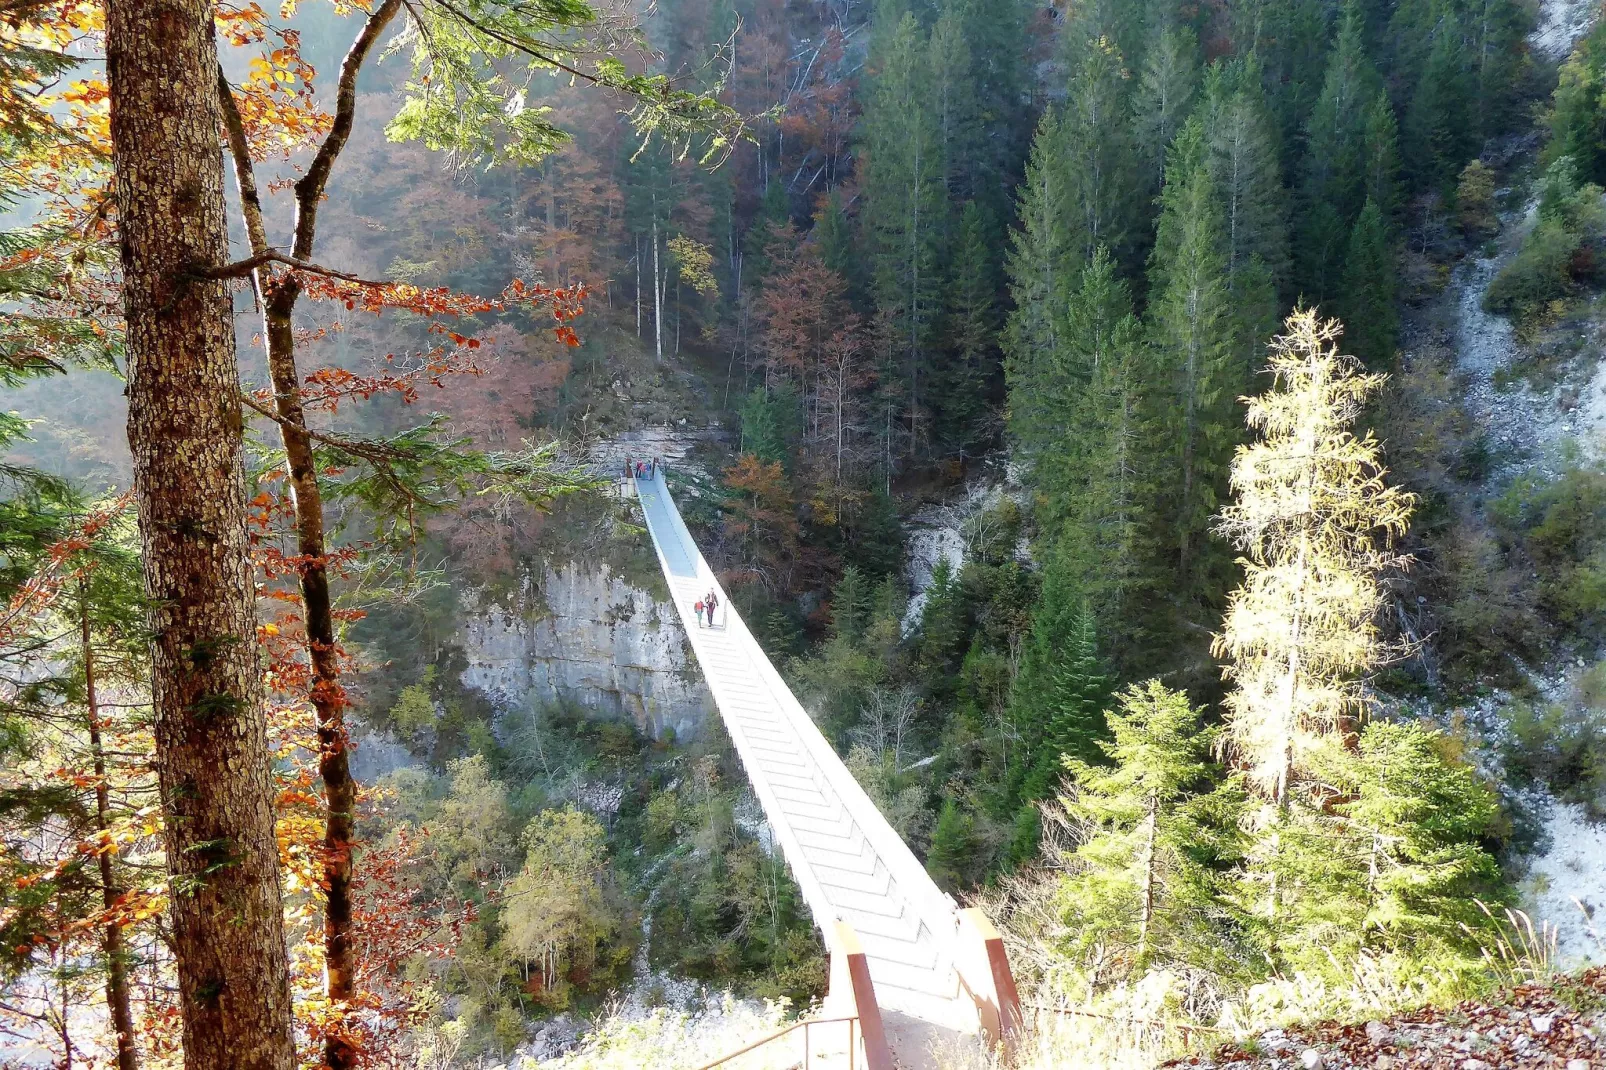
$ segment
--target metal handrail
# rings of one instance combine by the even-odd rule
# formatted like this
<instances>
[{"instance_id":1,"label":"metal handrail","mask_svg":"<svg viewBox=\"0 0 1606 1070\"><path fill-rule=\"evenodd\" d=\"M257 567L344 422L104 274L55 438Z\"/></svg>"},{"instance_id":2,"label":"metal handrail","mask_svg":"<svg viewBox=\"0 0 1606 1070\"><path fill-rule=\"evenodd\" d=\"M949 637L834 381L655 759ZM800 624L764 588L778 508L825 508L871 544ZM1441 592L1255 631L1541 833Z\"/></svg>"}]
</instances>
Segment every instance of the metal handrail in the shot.
<instances>
[{"instance_id":1,"label":"metal handrail","mask_svg":"<svg viewBox=\"0 0 1606 1070\"><path fill-rule=\"evenodd\" d=\"M849 1026L848 1041L848 1070L853 1070L854 1064L855 1032L853 1024L859 1021L858 1015L826 1018L801 1019L754 1041L736 1051L728 1053L713 1061L700 1066L695 1070L711 1070L790 1034L800 1028L804 1030L804 1059L803 1066L805 1070L809 1059L808 1028L815 1025L826 1025L846 1022Z\"/></svg>"}]
</instances>

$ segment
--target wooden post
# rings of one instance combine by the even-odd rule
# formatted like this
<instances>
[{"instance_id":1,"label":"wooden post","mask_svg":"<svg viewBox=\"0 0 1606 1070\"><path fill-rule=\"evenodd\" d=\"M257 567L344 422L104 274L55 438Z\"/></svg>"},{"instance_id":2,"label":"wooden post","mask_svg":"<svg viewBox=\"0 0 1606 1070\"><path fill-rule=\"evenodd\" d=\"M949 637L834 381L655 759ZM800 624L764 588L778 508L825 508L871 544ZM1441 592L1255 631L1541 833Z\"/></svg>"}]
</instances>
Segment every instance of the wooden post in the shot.
<instances>
[{"instance_id":1,"label":"wooden post","mask_svg":"<svg viewBox=\"0 0 1606 1070\"><path fill-rule=\"evenodd\" d=\"M866 1070L895 1070L872 984L865 954L851 925L839 920L834 922L830 985L827 1000L835 1008L832 1013L857 1015L859 1022L859 1031L864 1047ZM850 1052L852 1044L850 1029Z\"/></svg>"},{"instance_id":2,"label":"wooden post","mask_svg":"<svg viewBox=\"0 0 1606 1070\"><path fill-rule=\"evenodd\" d=\"M1013 1051L1022 1023L1020 1002L1001 936L983 912L975 908L960 910L957 937L956 967L975 1001L981 1031L989 1046L1002 1049L1006 1053Z\"/></svg>"}]
</instances>

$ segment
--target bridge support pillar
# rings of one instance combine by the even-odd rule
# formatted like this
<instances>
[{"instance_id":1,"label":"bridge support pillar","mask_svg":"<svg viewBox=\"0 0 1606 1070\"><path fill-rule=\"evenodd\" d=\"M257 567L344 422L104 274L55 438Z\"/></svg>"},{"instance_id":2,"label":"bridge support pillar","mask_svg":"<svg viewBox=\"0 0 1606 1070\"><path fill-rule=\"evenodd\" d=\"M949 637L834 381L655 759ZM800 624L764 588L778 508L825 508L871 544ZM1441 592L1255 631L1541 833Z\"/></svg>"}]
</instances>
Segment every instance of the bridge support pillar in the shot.
<instances>
[{"instance_id":1,"label":"bridge support pillar","mask_svg":"<svg viewBox=\"0 0 1606 1070\"><path fill-rule=\"evenodd\" d=\"M981 1033L990 1047L1003 1049L1005 1053L1012 1051L1019 1036L1023 1020L1018 994L1000 934L981 910L969 908L960 911L956 936L955 965L967 990L975 1002Z\"/></svg>"},{"instance_id":2,"label":"bridge support pillar","mask_svg":"<svg viewBox=\"0 0 1606 1070\"><path fill-rule=\"evenodd\" d=\"M839 920L833 924L829 986L827 1004L832 1014L855 1015L859 1018L859 1031L864 1053L864 1066L869 1070L895 1070L881 1015L872 984L867 960L856 933L850 924Z\"/></svg>"}]
</instances>

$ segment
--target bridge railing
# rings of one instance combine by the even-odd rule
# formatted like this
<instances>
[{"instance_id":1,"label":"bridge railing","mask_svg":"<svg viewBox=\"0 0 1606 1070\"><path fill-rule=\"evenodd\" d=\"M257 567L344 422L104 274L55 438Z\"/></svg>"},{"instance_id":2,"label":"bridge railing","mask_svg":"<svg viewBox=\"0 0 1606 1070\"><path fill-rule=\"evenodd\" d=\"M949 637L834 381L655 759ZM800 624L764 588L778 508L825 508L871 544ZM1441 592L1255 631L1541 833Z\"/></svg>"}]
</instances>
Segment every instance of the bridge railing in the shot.
<instances>
[{"instance_id":1,"label":"bridge railing","mask_svg":"<svg viewBox=\"0 0 1606 1070\"><path fill-rule=\"evenodd\" d=\"M958 924L957 903L934 884L926 870L861 787L760 648L760 656L754 659L757 670L834 791L841 797L870 844L883 861L902 893L909 898L921 919L944 948L951 944ZM696 545L661 477L653 489L664 496L670 523L688 548L697 553ZM730 613L725 626L742 640L758 645L738 613ZM730 606L728 595L710 570L709 583L715 588L722 605Z\"/></svg>"},{"instance_id":2,"label":"bridge railing","mask_svg":"<svg viewBox=\"0 0 1606 1070\"><path fill-rule=\"evenodd\" d=\"M944 968L952 968L957 987L952 1011L972 1006L976 1017L970 1026L1005 1047L1020 1024L1020 1005L1000 936L979 910L960 910L953 898L940 890L899 834L890 825L797 700L737 613L727 611L726 633L751 653L749 660L776 704L776 713L788 721L819 772L847 810L905 899L932 935ZM752 783L809 907L833 957L833 994L851 987L837 979L838 963L865 962L853 929L839 919L812 870L765 778L755 776ZM667 578L672 573L662 540L673 537L696 567L699 591L706 583L728 607L730 598L703 558L665 484L661 468L652 488L665 505L660 514L671 530L655 534L654 548ZM737 728L731 734L745 765L758 769L747 753ZM872 1033L881 1036L878 1010L873 1029L865 1023L864 1050L870 1051ZM688 634L696 650L702 635L692 628ZM718 698L719 685L711 675L709 681ZM866 966L863 983L870 984ZM687 610L677 602L677 613Z\"/></svg>"},{"instance_id":3,"label":"bridge railing","mask_svg":"<svg viewBox=\"0 0 1606 1070\"><path fill-rule=\"evenodd\" d=\"M846 1056L848 1070L895 1070L864 952L855 932L848 923L837 921L832 927L830 985L825 1005L828 1015L794 1022L698 1068L708 1070L728 1066L743 1056L762 1050L766 1051L765 1065L776 1065L775 1057L793 1035L801 1034L802 1070L809 1070L811 1058L833 1058L839 1051ZM811 1048L812 1029L838 1025L846 1025L846 1049L831 1048L829 1039L819 1048Z\"/></svg>"}]
</instances>

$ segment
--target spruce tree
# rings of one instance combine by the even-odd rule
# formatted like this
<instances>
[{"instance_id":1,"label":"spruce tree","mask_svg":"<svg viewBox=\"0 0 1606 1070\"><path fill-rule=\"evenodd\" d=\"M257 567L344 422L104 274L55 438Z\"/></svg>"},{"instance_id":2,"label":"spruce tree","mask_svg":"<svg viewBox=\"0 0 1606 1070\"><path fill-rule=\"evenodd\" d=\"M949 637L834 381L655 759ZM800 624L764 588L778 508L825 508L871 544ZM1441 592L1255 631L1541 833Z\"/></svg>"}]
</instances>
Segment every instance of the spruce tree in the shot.
<instances>
[{"instance_id":1,"label":"spruce tree","mask_svg":"<svg viewBox=\"0 0 1606 1070\"><path fill-rule=\"evenodd\" d=\"M846 297L855 308L865 309L868 296L864 261L852 223L843 206L840 191L833 190L827 196L817 217L813 234L820 244L821 258L826 267L842 278L846 286Z\"/></svg>"},{"instance_id":2,"label":"spruce tree","mask_svg":"<svg viewBox=\"0 0 1606 1070\"><path fill-rule=\"evenodd\" d=\"M1243 60L1213 65L1206 79L1204 112L1212 175L1221 196L1229 284L1236 296L1242 293L1243 275L1258 258L1264 273L1274 280L1285 279L1289 260L1287 210L1274 129L1266 110L1261 68L1253 55Z\"/></svg>"},{"instance_id":3,"label":"spruce tree","mask_svg":"<svg viewBox=\"0 0 1606 1070\"><path fill-rule=\"evenodd\" d=\"M956 891L969 883L975 854L972 824L953 797L949 796L945 799L932 835L932 841L926 857L926 869L938 886L949 892Z\"/></svg>"},{"instance_id":4,"label":"spruce tree","mask_svg":"<svg viewBox=\"0 0 1606 1070\"><path fill-rule=\"evenodd\" d=\"M1601 22L1580 41L1562 67L1547 118L1550 138L1542 159L1547 166L1564 157L1573 159L1585 180L1606 184L1606 22Z\"/></svg>"},{"instance_id":5,"label":"spruce tree","mask_svg":"<svg viewBox=\"0 0 1606 1070\"><path fill-rule=\"evenodd\" d=\"M1292 780L1319 744L1349 729L1363 710L1363 675L1379 661L1383 647L1376 618L1383 605L1382 574L1401 560L1389 546L1408 526L1413 496L1384 483L1379 444L1371 436L1356 438L1351 429L1364 401L1381 386L1384 376L1362 374L1354 358L1340 354L1333 342L1342 329L1337 320L1320 321L1312 310L1298 310L1287 319L1287 333L1273 341L1270 365L1273 387L1249 402L1248 420L1260 439L1240 448L1232 466L1233 503L1222 511L1218 529L1246 556L1246 580L1232 595L1214 651L1226 661L1228 738L1255 785L1277 805L1287 801Z\"/></svg>"},{"instance_id":6,"label":"spruce tree","mask_svg":"<svg viewBox=\"0 0 1606 1070\"><path fill-rule=\"evenodd\" d=\"M974 197L976 190L976 169L984 150L984 130L978 108L978 89L972 51L966 36L966 21L960 11L950 5L938 18L931 31L929 47L930 98L924 103L934 112L935 132L941 156L941 181L945 196L959 202Z\"/></svg>"},{"instance_id":7,"label":"spruce tree","mask_svg":"<svg viewBox=\"0 0 1606 1070\"><path fill-rule=\"evenodd\" d=\"M1111 738L1099 744L1108 764L1095 765L1072 758L1065 763L1073 785L1060 801L1082 840L1057 896L1066 909L1065 925L1073 935L1072 954L1094 952L1116 958L1115 966L1125 977L1140 974L1151 962L1209 964L1220 934L1211 931L1213 916L1219 914L1215 873L1206 864L1223 815L1216 799L1205 799L1215 787L1217 773L1208 758L1214 733L1204 727L1185 695L1152 680L1123 690L1108 720Z\"/></svg>"},{"instance_id":8,"label":"spruce tree","mask_svg":"<svg viewBox=\"0 0 1606 1070\"><path fill-rule=\"evenodd\" d=\"M1179 594L1190 599L1213 596L1212 563L1205 561L1208 524L1224 491L1233 448L1239 436L1235 403L1247 384L1247 367L1235 344L1235 326L1227 286L1219 200L1208 164L1202 122L1196 117L1187 123L1168 154L1166 184L1161 197L1161 215L1149 272L1151 300L1148 329L1157 376L1165 385L1157 392L1155 420L1172 434L1167 462L1175 467L1166 510L1154 517L1175 550Z\"/></svg>"},{"instance_id":9,"label":"spruce tree","mask_svg":"<svg viewBox=\"0 0 1606 1070\"><path fill-rule=\"evenodd\" d=\"M1501 132L1523 110L1523 83L1533 64L1526 40L1533 29L1535 6L1516 0L1461 0L1453 5L1442 0L1399 0L1389 25L1391 75L1399 82L1398 99L1409 104L1427 90L1430 78L1442 75L1443 67L1436 73L1433 52L1443 44L1451 44L1459 59L1459 77L1465 80L1466 128L1463 135L1472 147Z\"/></svg>"},{"instance_id":10,"label":"spruce tree","mask_svg":"<svg viewBox=\"0 0 1606 1070\"><path fill-rule=\"evenodd\" d=\"M1228 289L1234 311L1235 347L1249 368L1257 367L1265 338L1272 332L1291 295L1286 198L1270 119L1266 112L1259 61L1252 55L1242 60L1214 65L1208 77L1204 112L1212 176L1221 195Z\"/></svg>"},{"instance_id":11,"label":"spruce tree","mask_svg":"<svg viewBox=\"0 0 1606 1070\"><path fill-rule=\"evenodd\" d=\"M1098 755L1096 743L1105 733L1102 710L1110 692L1099 662L1094 626L1066 556L1051 549L1020 666L1010 696L1009 715L1018 737L1011 779L1017 798L1025 802L1044 798L1053 789L1064 754L1094 761Z\"/></svg>"},{"instance_id":12,"label":"spruce tree","mask_svg":"<svg viewBox=\"0 0 1606 1070\"><path fill-rule=\"evenodd\" d=\"M1192 107L1199 79L1197 38L1186 28L1168 26L1160 30L1146 53L1133 104L1137 150L1145 171L1144 185L1151 190L1159 190L1163 177L1165 152Z\"/></svg>"},{"instance_id":13,"label":"spruce tree","mask_svg":"<svg viewBox=\"0 0 1606 1070\"><path fill-rule=\"evenodd\" d=\"M1375 203L1381 212L1384 223L1392 229L1399 206L1399 160L1397 127L1394 110L1385 91L1379 90L1366 109L1363 139L1364 165L1364 199Z\"/></svg>"},{"instance_id":14,"label":"spruce tree","mask_svg":"<svg viewBox=\"0 0 1606 1070\"><path fill-rule=\"evenodd\" d=\"M1460 24L1453 11L1441 17L1406 117L1406 157L1416 186L1446 190L1465 160L1473 154L1479 139L1473 125L1475 80L1467 65Z\"/></svg>"},{"instance_id":15,"label":"spruce tree","mask_svg":"<svg viewBox=\"0 0 1606 1070\"><path fill-rule=\"evenodd\" d=\"M871 593L868 581L860 568L850 564L844 568L843 573L833 592L831 603L831 618L833 638L854 642L862 637L868 624L871 607Z\"/></svg>"},{"instance_id":16,"label":"spruce tree","mask_svg":"<svg viewBox=\"0 0 1606 1070\"><path fill-rule=\"evenodd\" d=\"M1091 15L1075 20L1065 33L1090 35L1074 41L1074 63L1061 116L1062 140L1066 173L1070 180L1069 244L1078 264L1088 261L1100 245L1108 246L1120 261L1130 256L1143 201L1138 180L1138 159L1132 139L1125 60L1114 39L1100 32Z\"/></svg>"},{"instance_id":17,"label":"spruce tree","mask_svg":"<svg viewBox=\"0 0 1606 1070\"><path fill-rule=\"evenodd\" d=\"M1032 133L1031 78L1028 66L1030 53L1020 45L1029 38L1028 19L1033 7L1027 0L942 0L944 12L957 14L970 53L972 106L979 136L967 169L967 185L961 195L977 201L986 219L997 230L991 235L998 257L1003 253L1003 225L1010 216L1012 194L1021 177L1021 170Z\"/></svg>"},{"instance_id":18,"label":"spruce tree","mask_svg":"<svg viewBox=\"0 0 1606 1070\"><path fill-rule=\"evenodd\" d=\"M1370 368L1382 368L1392 363L1398 326L1395 296L1397 265L1388 230L1378 206L1369 199L1354 227L1346 260L1341 310L1346 324L1346 341L1351 351Z\"/></svg>"},{"instance_id":19,"label":"spruce tree","mask_svg":"<svg viewBox=\"0 0 1606 1070\"><path fill-rule=\"evenodd\" d=\"M1094 410L1089 388L1099 365L1115 358L1115 348L1131 344L1131 298L1106 249L1100 247L1091 263L1078 273L1079 284L1066 300L1059 343L1052 364L1021 390L1033 393L1030 403L1039 420L1032 436L1020 438L1032 465L1034 487L1037 492L1036 513L1039 529L1057 541L1062 531L1080 516L1089 479L1091 454L1097 447Z\"/></svg>"},{"instance_id":20,"label":"spruce tree","mask_svg":"<svg viewBox=\"0 0 1606 1070\"><path fill-rule=\"evenodd\" d=\"M1044 113L1035 136L1017 206L1018 228L1014 231L1006 268L1013 307L1007 318L1001 340L1009 399L1009 431L1029 461L1057 434L1056 411L1047 401L1058 380L1065 297L1080 262L1070 239L1069 226L1071 178L1063 150L1063 130L1058 111L1051 107Z\"/></svg>"},{"instance_id":21,"label":"spruce tree","mask_svg":"<svg viewBox=\"0 0 1606 1070\"><path fill-rule=\"evenodd\" d=\"M997 350L997 286L993 273L993 255L988 243L989 228L976 202L970 201L962 210L951 263L951 276L945 291L946 306L942 363L933 373L933 406L937 415L934 437L945 455L964 456L979 447L988 436L983 421L999 362Z\"/></svg>"},{"instance_id":22,"label":"spruce tree","mask_svg":"<svg viewBox=\"0 0 1606 1070\"><path fill-rule=\"evenodd\" d=\"M910 450L918 453L925 438L926 385L923 372L940 308L938 257L946 227L946 203L940 133L930 104L931 76L927 41L914 14L906 12L889 28L882 20L896 5L878 10L871 59L874 71L868 87L862 129L868 160L863 183L876 304L889 318L890 344L899 364L896 377L904 387L903 407Z\"/></svg>"},{"instance_id":23,"label":"spruce tree","mask_svg":"<svg viewBox=\"0 0 1606 1070\"><path fill-rule=\"evenodd\" d=\"M1481 947L1492 924L1479 903L1500 901L1499 867L1484 848L1499 809L1496 798L1474 768L1449 756L1450 744L1429 727L1376 721L1361 729L1353 749L1333 743L1313 750L1306 783L1281 809L1257 819L1257 834L1246 854L1234 900L1249 920L1248 933L1275 969L1319 975L1364 953L1395 957L1452 973L1483 968Z\"/></svg>"},{"instance_id":24,"label":"spruce tree","mask_svg":"<svg viewBox=\"0 0 1606 1070\"><path fill-rule=\"evenodd\" d=\"M1102 250L1085 272L1080 297L1084 307L1100 309L1110 323L1100 357L1094 362L1077 426L1082 446L1079 466L1085 475L1079 503L1065 537L1066 550L1077 562L1086 594L1102 629L1127 665L1144 649L1139 641L1149 627L1149 600L1157 581L1155 548L1148 534L1147 520L1155 485L1154 457L1163 438L1149 418L1148 399L1153 388L1145 358L1141 325L1132 313L1125 286L1113 278L1113 263ZM1073 326L1080 318L1072 311Z\"/></svg>"},{"instance_id":25,"label":"spruce tree","mask_svg":"<svg viewBox=\"0 0 1606 1070\"><path fill-rule=\"evenodd\" d=\"M1144 630L1143 594L1157 571L1152 546L1144 532L1153 483L1152 453L1163 445L1147 415L1146 402L1152 388L1143 350L1142 326L1132 313L1131 297L1106 249L1100 249L1082 272L1077 290L1069 297L1058 376L1038 382L1035 404L1051 430L1031 454L1037 528L1063 553L1098 622L1122 652L1135 653L1130 640Z\"/></svg>"},{"instance_id":26,"label":"spruce tree","mask_svg":"<svg viewBox=\"0 0 1606 1070\"><path fill-rule=\"evenodd\" d=\"M1339 265L1346 247L1349 230L1365 201L1366 107L1382 89L1382 80L1364 49L1365 22L1357 2L1347 0L1337 38L1327 63L1322 89L1306 128L1306 146L1301 187L1300 231L1297 246L1300 285L1308 299L1319 300L1331 295L1339 281Z\"/></svg>"},{"instance_id":27,"label":"spruce tree","mask_svg":"<svg viewBox=\"0 0 1606 1070\"><path fill-rule=\"evenodd\" d=\"M1243 37L1236 52L1242 57L1252 51L1263 60L1269 111L1275 124L1285 174L1298 174L1305 127L1323 87L1324 64L1330 35L1328 0L1263 0L1246 14Z\"/></svg>"}]
</instances>

